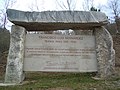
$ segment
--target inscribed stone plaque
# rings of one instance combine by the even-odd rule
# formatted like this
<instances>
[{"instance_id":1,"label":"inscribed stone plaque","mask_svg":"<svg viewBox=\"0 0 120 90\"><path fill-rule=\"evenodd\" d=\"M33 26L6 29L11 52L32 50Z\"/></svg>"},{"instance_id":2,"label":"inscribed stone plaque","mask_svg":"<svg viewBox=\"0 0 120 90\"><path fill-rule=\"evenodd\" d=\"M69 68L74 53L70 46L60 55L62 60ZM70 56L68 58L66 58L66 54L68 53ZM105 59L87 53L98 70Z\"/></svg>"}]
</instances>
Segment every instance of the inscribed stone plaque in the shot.
<instances>
[{"instance_id":1,"label":"inscribed stone plaque","mask_svg":"<svg viewBox=\"0 0 120 90\"><path fill-rule=\"evenodd\" d=\"M25 52L24 69L24 71L45 71L50 72L48 71L59 72L93 72L97 71L96 50L95 52L95 37L91 35L62 35L44 34L28 34L26 35Z\"/></svg>"}]
</instances>

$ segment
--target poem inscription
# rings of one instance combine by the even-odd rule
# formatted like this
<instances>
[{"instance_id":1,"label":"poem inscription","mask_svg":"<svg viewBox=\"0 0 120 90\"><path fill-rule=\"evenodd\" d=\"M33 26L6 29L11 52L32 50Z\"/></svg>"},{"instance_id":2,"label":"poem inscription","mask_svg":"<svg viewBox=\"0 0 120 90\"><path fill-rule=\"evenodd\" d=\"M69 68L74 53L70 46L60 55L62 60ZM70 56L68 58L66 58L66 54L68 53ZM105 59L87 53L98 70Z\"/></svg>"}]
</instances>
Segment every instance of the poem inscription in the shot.
<instances>
[{"instance_id":1,"label":"poem inscription","mask_svg":"<svg viewBox=\"0 0 120 90\"><path fill-rule=\"evenodd\" d=\"M88 72L92 71L96 71L97 70L96 58L95 44L95 40L94 36L80 35L62 35L44 34L27 34L26 36L25 53L25 59L24 64L25 62L24 69L26 71L44 71L67 72L65 71L72 72L84 72L87 70ZM89 67L90 65L91 69Z\"/></svg>"}]
</instances>

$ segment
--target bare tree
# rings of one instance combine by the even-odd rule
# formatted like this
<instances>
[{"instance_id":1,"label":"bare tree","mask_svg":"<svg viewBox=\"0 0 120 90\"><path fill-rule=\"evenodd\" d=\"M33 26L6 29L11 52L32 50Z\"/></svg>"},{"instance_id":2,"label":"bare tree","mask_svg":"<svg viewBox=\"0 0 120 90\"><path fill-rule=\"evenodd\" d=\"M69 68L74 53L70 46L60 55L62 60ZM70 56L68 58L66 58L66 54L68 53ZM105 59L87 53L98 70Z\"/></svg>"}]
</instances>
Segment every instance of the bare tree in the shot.
<instances>
[{"instance_id":1,"label":"bare tree","mask_svg":"<svg viewBox=\"0 0 120 90\"><path fill-rule=\"evenodd\" d=\"M119 7L120 3L120 0L109 0L108 3L108 7L106 8L109 8L112 13L114 17L113 17L116 24L116 32L117 34L119 30L120 32L120 5Z\"/></svg>"},{"instance_id":2,"label":"bare tree","mask_svg":"<svg viewBox=\"0 0 120 90\"><path fill-rule=\"evenodd\" d=\"M114 14L114 16L119 16L120 12L120 6L119 8L120 0L109 0L108 3L108 7L112 10L112 14Z\"/></svg>"},{"instance_id":3,"label":"bare tree","mask_svg":"<svg viewBox=\"0 0 120 90\"><path fill-rule=\"evenodd\" d=\"M56 0L56 4L62 9L65 10L74 11L74 10L76 7L77 0Z\"/></svg>"},{"instance_id":4,"label":"bare tree","mask_svg":"<svg viewBox=\"0 0 120 90\"><path fill-rule=\"evenodd\" d=\"M84 0L83 4L83 8L85 11L89 11L91 7L94 7L94 0Z\"/></svg>"},{"instance_id":5,"label":"bare tree","mask_svg":"<svg viewBox=\"0 0 120 90\"><path fill-rule=\"evenodd\" d=\"M2 0L1 2L1 6L2 8L0 10L0 27L4 28L5 30L6 28L6 24L8 23L7 14L6 12L8 8L12 7L13 5L16 1L14 0Z\"/></svg>"},{"instance_id":6,"label":"bare tree","mask_svg":"<svg viewBox=\"0 0 120 90\"><path fill-rule=\"evenodd\" d=\"M34 0L30 6L29 7L30 10L33 11L44 11L44 0Z\"/></svg>"}]
</instances>

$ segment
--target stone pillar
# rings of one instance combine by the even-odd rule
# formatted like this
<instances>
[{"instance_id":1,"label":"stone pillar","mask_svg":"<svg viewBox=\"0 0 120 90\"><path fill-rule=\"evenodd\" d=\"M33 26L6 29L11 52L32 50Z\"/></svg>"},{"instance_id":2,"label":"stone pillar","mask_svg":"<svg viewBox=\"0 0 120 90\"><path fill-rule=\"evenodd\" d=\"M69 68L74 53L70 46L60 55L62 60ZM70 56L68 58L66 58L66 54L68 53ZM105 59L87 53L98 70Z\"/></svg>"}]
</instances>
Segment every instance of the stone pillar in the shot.
<instances>
[{"instance_id":1,"label":"stone pillar","mask_svg":"<svg viewBox=\"0 0 120 90\"><path fill-rule=\"evenodd\" d=\"M111 36L109 32L103 27L98 27L100 28L96 28L95 31L96 45L97 60L98 62L98 71L97 78L104 79L109 79L113 76L115 68L115 50L113 48L113 41Z\"/></svg>"},{"instance_id":2,"label":"stone pillar","mask_svg":"<svg viewBox=\"0 0 120 90\"><path fill-rule=\"evenodd\" d=\"M24 53L25 33L26 33L25 28L15 25L12 26L11 35L10 46L9 53L7 61L6 71L5 78L5 83L13 83L17 84L23 81L24 76L23 73L23 65Z\"/></svg>"}]
</instances>

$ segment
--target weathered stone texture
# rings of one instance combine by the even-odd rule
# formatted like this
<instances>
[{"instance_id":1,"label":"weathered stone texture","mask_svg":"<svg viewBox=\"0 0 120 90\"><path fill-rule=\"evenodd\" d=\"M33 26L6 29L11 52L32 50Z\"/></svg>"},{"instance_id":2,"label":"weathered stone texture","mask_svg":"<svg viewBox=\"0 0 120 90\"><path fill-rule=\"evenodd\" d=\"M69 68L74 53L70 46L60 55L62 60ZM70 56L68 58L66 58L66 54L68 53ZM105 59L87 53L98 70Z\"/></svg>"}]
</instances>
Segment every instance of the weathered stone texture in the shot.
<instances>
[{"instance_id":1,"label":"weathered stone texture","mask_svg":"<svg viewBox=\"0 0 120 90\"><path fill-rule=\"evenodd\" d=\"M7 10L8 17L10 21L25 22L32 22L36 23L34 22L49 23L53 23L51 22L56 23L60 22L63 23L70 23L68 22L73 23L101 23L105 24L108 23L108 20L105 14L100 12L90 11L52 11L36 12L27 12L21 11L10 9Z\"/></svg>"},{"instance_id":2,"label":"weathered stone texture","mask_svg":"<svg viewBox=\"0 0 120 90\"><path fill-rule=\"evenodd\" d=\"M92 12L84 11L52 11L36 12L27 12L15 10L9 9L7 11L8 19L13 23L16 25L22 26L26 28L26 30L31 31L38 31L42 30L40 31L49 30L47 31L54 30L58 30L71 29L75 30L82 29L92 29L93 27L105 25L108 23L108 20L105 14L100 12L90 11Z\"/></svg>"},{"instance_id":3,"label":"weathered stone texture","mask_svg":"<svg viewBox=\"0 0 120 90\"><path fill-rule=\"evenodd\" d=\"M23 67L24 51L24 46L25 34L25 30L24 28L19 26L13 25L12 28L11 35L11 39L9 52L7 64L5 79L5 83L20 83L22 81L23 77Z\"/></svg>"},{"instance_id":4,"label":"weathered stone texture","mask_svg":"<svg viewBox=\"0 0 120 90\"><path fill-rule=\"evenodd\" d=\"M96 49L98 64L98 73L97 77L98 77L102 79L108 79L114 74L115 62L115 50L113 48L113 43L112 38L108 31L103 27L99 27L101 28L96 28L95 32L96 40Z\"/></svg>"}]
</instances>

